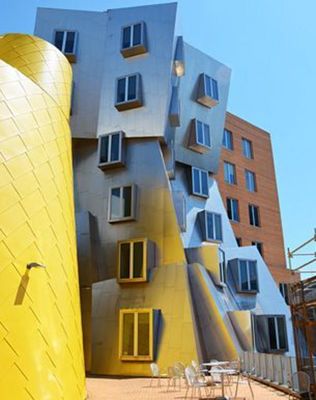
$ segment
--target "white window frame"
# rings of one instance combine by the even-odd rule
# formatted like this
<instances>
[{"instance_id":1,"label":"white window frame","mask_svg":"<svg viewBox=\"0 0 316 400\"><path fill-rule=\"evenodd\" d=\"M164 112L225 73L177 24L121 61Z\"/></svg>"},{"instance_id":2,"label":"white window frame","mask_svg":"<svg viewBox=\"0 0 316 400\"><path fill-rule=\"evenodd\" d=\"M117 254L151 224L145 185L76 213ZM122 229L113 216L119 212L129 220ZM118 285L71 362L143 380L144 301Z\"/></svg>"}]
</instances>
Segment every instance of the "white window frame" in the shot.
<instances>
[{"instance_id":1,"label":"white window frame","mask_svg":"<svg viewBox=\"0 0 316 400\"><path fill-rule=\"evenodd\" d=\"M145 25L144 21L140 21L132 24L126 25L122 27L121 40L121 51L124 51L132 48L136 48L139 46L144 46L145 44ZM141 39L139 44L135 45L133 45L134 33L134 27L137 25L141 25ZM130 45L127 47L123 47L124 33L124 29L129 28L130 26L131 30L130 37L129 43L130 41Z\"/></svg>"},{"instance_id":2,"label":"white window frame","mask_svg":"<svg viewBox=\"0 0 316 400\"><path fill-rule=\"evenodd\" d=\"M204 77L204 85L205 95L215 100L215 101L219 101L219 96L218 83L215 79L204 73L203 75ZM211 81L210 82L211 93L208 93L207 90L207 80ZM216 93L214 93L213 81L214 82L215 82L216 89Z\"/></svg>"},{"instance_id":3,"label":"white window frame","mask_svg":"<svg viewBox=\"0 0 316 400\"><path fill-rule=\"evenodd\" d=\"M224 161L224 178L225 182L231 185L236 185L237 183L236 169L235 165L227 161ZM228 173L229 178L227 181L226 176L226 165L228 169L229 168L232 168L233 174ZM234 177L233 182L231 182L230 177L232 175Z\"/></svg>"},{"instance_id":4,"label":"white window frame","mask_svg":"<svg viewBox=\"0 0 316 400\"><path fill-rule=\"evenodd\" d=\"M100 167L104 166L108 166L116 164L121 163L123 162L122 158L122 154L123 136L124 136L122 131L116 131L118 132L113 132L106 134L100 135L99 138L98 160L98 163ZM118 158L117 160L109 161L111 157L112 139L113 135L118 135L120 136L119 141L119 151ZM102 139L106 137L108 137L109 142L108 145L108 152L107 157L108 161L106 162L101 162L101 155Z\"/></svg>"},{"instance_id":5,"label":"white window frame","mask_svg":"<svg viewBox=\"0 0 316 400\"><path fill-rule=\"evenodd\" d=\"M238 199L227 197L226 199L230 204L230 212L231 216L230 221L236 222L240 222L239 207L239 203ZM234 213L234 208L232 206L233 202L236 202L237 206L237 216L238 218L236 220ZM228 209L227 212L228 214ZM228 205L227 206L228 208Z\"/></svg>"},{"instance_id":6,"label":"white window frame","mask_svg":"<svg viewBox=\"0 0 316 400\"><path fill-rule=\"evenodd\" d=\"M242 138L242 142L243 156L248 159L253 159L253 152L252 141L246 138Z\"/></svg>"},{"instance_id":7,"label":"white window frame","mask_svg":"<svg viewBox=\"0 0 316 400\"><path fill-rule=\"evenodd\" d=\"M259 227L261 226L260 221L260 219L259 206L258 206L254 204L248 204L249 223L249 224L254 227ZM254 207L255 208L257 209L258 221L258 225L254 224L251 223L251 219L252 219L254 223L255 221ZM251 207L251 218L250 215L249 210Z\"/></svg>"},{"instance_id":8,"label":"white window frame","mask_svg":"<svg viewBox=\"0 0 316 400\"><path fill-rule=\"evenodd\" d=\"M205 231L206 239L207 241L221 243L223 240L223 231L222 218L221 214L205 210ZM219 240L216 236L216 231L215 216L219 216L220 218L221 233L221 237ZM213 232L213 237L210 236L209 233L207 221L208 217L208 215L211 215L212 219Z\"/></svg>"},{"instance_id":9,"label":"white window frame","mask_svg":"<svg viewBox=\"0 0 316 400\"><path fill-rule=\"evenodd\" d=\"M271 352L273 352L286 351L288 346L287 345L287 336L286 323L285 316L283 315L266 315L267 323L269 338L269 347ZM279 317L280 318L284 320L285 334L285 347L280 348L280 340L278 323L277 321ZM269 319L273 319L274 321L274 325L276 340L276 349L272 349L271 344L269 328Z\"/></svg>"},{"instance_id":10,"label":"white window frame","mask_svg":"<svg viewBox=\"0 0 316 400\"><path fill-rule=\"evenodd\" d=\"M233 135L231 130L224 128L223 137L223 144L222 142L223 147L227 150L232 151L234 150ZM226 133L229 133L229 135L231 139L231 147L228 146L229 140L228 142L227 137Z\"/></svg>"},{"instance_id":11,"label":"white window frame","mask_svg":"<svg viewBox=\"0 0 316 400\"><path fill-rule=\"evenodd\" d=\"M210 126L207 124L202 122L202 121L195 119L195 135L196 143L207 148L207 149L211 149L212 144L211 139ZM202 126L202 130L203 142L200 142L198 139L198 126L199 122ZM209 141L210 145L207 145L206 142L205 138L206 138L207 131L206 127L208 127L208 129Z\"/></svg>"},{"instance_id":12,"label":"white window frame","mask_svg":"<svg viewBox=\"0 0 316 400\"><path fill-rule=\"evenodd\" d=\"M239 292L250 293L258 293L259 291L259 281L258 276L257 261L255 260L242 259L238 259L238 282ZM240 261L246 262L247 276L247 289L243 289L242 287L241 276L241 266ZM251 289L250 276L250 263L254 263L255 267L256 280L257 284L257 290Z\"/></svg>"},{"instance_id":13,"label":"white window frame","mask_svg":"<svg viewBox=\"0 0 316 400\"><path fill-rule=\"evenodd\" d=\"M198 168L194 167L193 166L191 170L192 186L192 194L202 197L208 198L209 196L209 179L208 172L205 170ZM198 171L199 175L199 180L201 192L199 192L195 191L194 184L194 170ZM204 194L202 191L202 174L206 174L207 182L207 194Z\"/></svg>"},{"instance_id":14,"label":"white window frame","mask_svg":"<svg viewBox=\"0 0 316 400\"><path fill-rule=\"evenodd\" d=\"M147 261L148 247L148 238L137 238L139 239L124 240L118 242L118 256L117 279L118 283L128 283L147 282L147 273L148 265ZM134 243L143 242L143 277L133 277L134 269L133 261L134 251ZM121 278L121 244L129 244L130 248L129 261L129 278Z\"/></svg>"},{"instance_id":15,"label":"white window frame","mask_svg":"<svg viewBox=\"0 0 316 400\"><path fill-rule=\"evenodd\" d=\"M256 192L257 190L256 179L256 175L254 172L247 169L245 169L245 175L246 187L247 191L252 192Z\"/></svg>"},{"instance_id":16,"label":"white window frame","mask_svg":"<svg viewBox=\"0 0 316 400\"><path fill-rule=\"evenodd\" d=\"M74 30L70 30L56 29L54 32L54 43L55 45L56 33L59 32L63 32L63 38L62 49L60 49L61 52L66 55L75 55L76 53L76 49L78 37L78 32ZM73 33L75 34L74 38L73 51L71 52L66 52L65 50L67 38L68 33Z\"/></svg>"},{"instance_id":17,"label":"white window frame","mask_svg":"<svg viewBox=\"0 0 316 400\"><path fill-rule=\"evenodd\" d=\"M126 104L127 103L131 103L140 100L140 74L138 73L133 73L135 74L131 74L117 78L116 85L116 105ZM135 97L132 99L128 99L128 93L129 79L133 77L136 77L136 90ZM123 79L125 79L124 101L118 101L118 82Z\"/></svg>"},{"instance_id":18,"label":"white window frame","mask_svg":"<svg viewBox=\"0 0 316 400\"><path fill-rule=\"evenodd\" d=\"M125 221L131 221L136 219L136 204L137 190L137 186L134 184L128 184L130 185L114 186L109 188L108 205L108 222L112 223L116 222ZM115 189L120 189L120 206L121 216L116 218L112 218L111 216L112 208L112 190ZM131 215L129 216L124 216L123 190L127 187L131 188Z\"/></svg>"}]
</instances>

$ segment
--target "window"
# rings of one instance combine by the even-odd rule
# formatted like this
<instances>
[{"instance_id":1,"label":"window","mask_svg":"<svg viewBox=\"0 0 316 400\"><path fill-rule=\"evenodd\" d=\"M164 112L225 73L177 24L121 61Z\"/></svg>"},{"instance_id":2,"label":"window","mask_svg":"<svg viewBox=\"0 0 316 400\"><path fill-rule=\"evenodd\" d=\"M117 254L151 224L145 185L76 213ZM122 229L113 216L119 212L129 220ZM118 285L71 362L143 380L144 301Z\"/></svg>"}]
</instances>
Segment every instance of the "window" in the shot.
<instances>
[{"instance_id":1,"label":"window","mask_svg":"<svg viewBox=\"0 0 316 400\"><path fill-rule=\"evenodd\" d=\"M70 62L76 62L75 55L78 33L74 31L55 31L55 35L54 44L59 50L65 54Z\"/></svg>"},{"instance_id":2,"label":"window","mask_svg":"<svg viewBox=\"0 0 316 400\"><path fill-rule=\"evenodd\" d=\"M108 216L109 222L129 221L135 219L136 209L135 205L136 203L136 188L135 184L130 186L115 187L110 189Z\"/></svg>"},{"instance_id":3,"label":"window","mask_svg":"<svg viewBox=\"0 0 316 400\"><path fill-rule=\"evenodd\" d=\"M238 246L241 247L242 245L242 238L240 237L236 237L236 241Z\"/></svg>"},{"instance_id":4,"label":"window","mask_svg":"<svg viewBox=\"0 0 316 400\"><path fill-rule=\"evenodd\" d=\"M224 161L224 181L230 184L235 184L237 183L236 176L236 172L235 165L228 162Z\"/></svg>"},{"instance_id":5,"label":"window","mask_svg":"<svg viewBox=\"0 0 316 400\"><path fill-rule=\"evenodd\" d=\"M142 106L141 85L141 78L140 74L135 74L123 77L117 79L117 83L116 102L115 106L118 111L122 111L134 108L140 107Z\"/></svg>"},{"instance_id":6,"label":"window","mask_svg":"<svg viewBox=\"0 0 316 400\"><path fill-rule=\"evenodd\" d=\"M154 309L121 309L119 317L119 356L121 360L130 360L128 361L136 360L149 361L153 360L153 338L154 316Z\"/></svg>"},{"instance_id":7,"label":"window","mask_svg":"<svg viewBox=\"0 0 316 400\"><path fill-rule=\"evenodd\" d=\"M259 207L255 205L250 204L248 205L249 217L249 221L250 225L258 227L260 226L259 213Z\"/></svg>"},{"instance_id":8,"label":"window","mask_svg":"<svg viewBox=\"0 0 316 400\"><path fill-rule=\"evenodd\" d=\"M125 58L145 53L147 52L146 33L145 24L144 22L140 22L135 24L126 26L122 28L122 36L121 49L121 53Z\"/></svg>"},{"instance_id":9,"label":"window","mask_svg":"<svg viewBox=\"0 0 316 400\"><path fill-rule=\"evenodd\" d=\"M207 211L203 211L199 212L199 216L202 230L202 236L204 241L223 241L222 226L221 215L219 214Z\"/></svg>"},{"instance_id":10,"label":"window","mask_svg":"<svg viewBox=\"0 0 316 400\"><path fill-rule=\"evenodd\" d=\"M216 106L218 103L219 99L218 84L216 80L207 75L203 73L201 73L199 78L199 82L197 100L199 103L209 108Z\"/></svg>"},{"instance_id":11,"label":"window","mask_svg":"<svg viewBox=\"0 0 316 400\"><path fill-rule=\"evenodd\" d=\"M279 289L287 305L289 305L289 301L288 284L286 283L279 283Z\"/></svg>"},{"instance_id":12,"label":"window","mask_svg":"<svg viewBox=\"0 0 316 400\"><path fill-rule=\"evenodd\" d=\"M267 316L268 327L270 346L270 350L273 351L279 351L281 350L286 351L287 347L286 332L285 316L269 316L268 318Z\"/></svg>"},{"instance_id":13,"label":"window","mask_svg":"<svg viewBox=\"0 0 316 400\"><path fill-rule=\"evenodd\" d=\"M257 266L256 261L247 260L243 260L239 259L238 262L238 291L241 292L258 292L258 287Z\"/></svg>"},{"instance_id":14,"label":"window","mask_svg":"<svg viewBox=\"0 0 316 400\"><path fill-rule=\"evenodd\" d=\"M263 243L261 242L256 241L252 241L252 245L257 247L257 249L261 256L263 257Z\"/></svg>"},{"instance_id":15,"label":"window","mask_svg":"<svg viewBox=\"0 0 316 400\"><path fill-rule=\"evenodd\" d=\"M248 170L245 170L245 174L246 188L249 192L255 192L256 190L256 180L255 173L252 172Z\"/></svg>"},{"instance_id":16,"label":"window","mask_svg":"<svg viewBox=\"0 0 316 400\"><path fill-rule=\"evenodd\" d=\"M235 222L239 222L240 221L239 216L239 204L237 199L229 198L226 199L227 206L227 210L228 218L233 221Z\"/></svg>"},{"instance_id":17,"label":"window","mask_svg":"<svg viewBox=\"0 0 316 400\"><path fill-rule=\"evenodd\" d=\"M226 129L224 129L223 138L223 144L222 142L223 147L229 150L233 150L233 137L232 132Z\"/></svg>"},{"instance_id":18,"label":"window","mask_svg":"<svg viewBox=\"0 0 316 400\"><path fill-rule=\"evenodd\" d=\"M135 240L122 241L118 242L118 280L120 283L129 282L143 282L147 281L147 246L148 242L147 239L133 239Z\"/></svg>"},{"instance_id":19,"label":"window","mask_svg":"<svg viewBox=\"0 0 316 400\"><path fill-rule=\"evenodd\" d=\"M208 172L204 170L193 167L192 168L192 193L199 196L204 197L208 197L209 193L208 194L209 189L208 184Z\"/></svg>"},{"instance_id":20,"label":"window","mask_svg":"<svg viewBox=\"0 0 316 400\"><path fill-rule=\"evenodd\" d=\"M120 132L116 132L99 136L98 143L98 152L99 162L98 166L102 169L107 169L112 167L123 166L124 164L123 139L124 134L121 130Z\"/></svg>"},{"instance_id":21,"label":"window","mask_svg":"<svg viewBox=\"0 0 316 400\"><path fill-rule=\"evenodd\" d=\"M209 125L198 120L194 119L192 121L189 146L191 149L201 153L204 153L210 150L211 146L211 140L210 129Z\"/></svg>"},{"instance_id":22,"label":"window","mask_svg":"<svg viewBox=\"0 0 316 400\"><path fill-rule=\"evenodd\" d=\"M253 153L252 146L252 142L247 139L243 138L242 137L242 142L243 154L246 158L251 159L253 159Z\"/></svg>"},{"instance_id":23,"label":"window","mask_svg":"<svg viewBox=\"0 0 316 400\"><path fill-rule=\"evenodd\" d=\"M219 248L219 273L220 283L222 284L226 284L227 278L226 264L225 259L225 255L224 251Z\"/></svg>"}]
</instances>

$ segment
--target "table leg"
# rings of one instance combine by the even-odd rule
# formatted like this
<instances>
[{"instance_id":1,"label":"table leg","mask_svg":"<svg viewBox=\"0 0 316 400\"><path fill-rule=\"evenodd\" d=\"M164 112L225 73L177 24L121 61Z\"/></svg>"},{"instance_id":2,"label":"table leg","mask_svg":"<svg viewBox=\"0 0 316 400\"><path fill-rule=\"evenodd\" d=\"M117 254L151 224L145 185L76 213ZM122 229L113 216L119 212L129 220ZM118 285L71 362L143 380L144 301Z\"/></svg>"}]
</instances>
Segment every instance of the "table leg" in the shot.
<instances>
[{"instance_id":1,"label":"table leg","mask_svg":"<svg viewBox=\"0 0 316 400\"><path fill-rule=\"evenodd\" d=\"M222 389L222 397L225 397L224 390L224 374L223 373L219 374L221 375L221 379Z\"/></svg>"}]
</instances>

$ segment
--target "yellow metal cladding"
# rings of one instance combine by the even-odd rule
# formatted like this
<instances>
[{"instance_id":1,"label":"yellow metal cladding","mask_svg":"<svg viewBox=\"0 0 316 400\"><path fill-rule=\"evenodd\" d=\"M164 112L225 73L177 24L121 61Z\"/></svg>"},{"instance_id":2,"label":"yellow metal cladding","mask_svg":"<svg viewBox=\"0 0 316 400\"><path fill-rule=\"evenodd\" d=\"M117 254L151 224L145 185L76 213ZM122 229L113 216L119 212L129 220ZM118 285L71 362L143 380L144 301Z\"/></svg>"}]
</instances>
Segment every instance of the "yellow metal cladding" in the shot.
<instances>
[{"instance_id":1,"label":"yellow metal cladding","mask_svg":"<svg viewBox=\"0 0 316 400\"><path fill-rule=\"evenodd\" d=\"M0 398L10 400L80 400L86 398L82 344L73 203L71 146L68 120L72 77L71 68L64 56L51 45L38 38L27 35L8 34L0 37L0 300ZM37 263L46 266L27 269L28 263Z\"/></svg>"}]
</instances>

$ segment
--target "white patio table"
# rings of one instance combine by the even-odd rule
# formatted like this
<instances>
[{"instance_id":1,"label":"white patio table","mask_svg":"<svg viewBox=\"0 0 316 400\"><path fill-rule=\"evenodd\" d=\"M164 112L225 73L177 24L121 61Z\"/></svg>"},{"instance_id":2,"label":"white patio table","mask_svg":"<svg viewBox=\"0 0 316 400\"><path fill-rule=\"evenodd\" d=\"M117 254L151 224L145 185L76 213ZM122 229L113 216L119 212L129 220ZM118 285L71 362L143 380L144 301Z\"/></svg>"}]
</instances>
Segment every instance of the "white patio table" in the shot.
<instances>
[{"instance_id":1,"label":"white patio table","mask_svg":"<svg viewBox=\"0 0 316 400\"><path fill-rule=\"evenodd\" d=\"M223 398L227 398L225 397L224 382L224 376L227 375L231 375L236 373L237 371L234 369L219 369L213 368L211 371L212 374L219 374L221 377L222 395ZM210 362L209 364L211 364Z\"/></svg>"}]
</instances>

